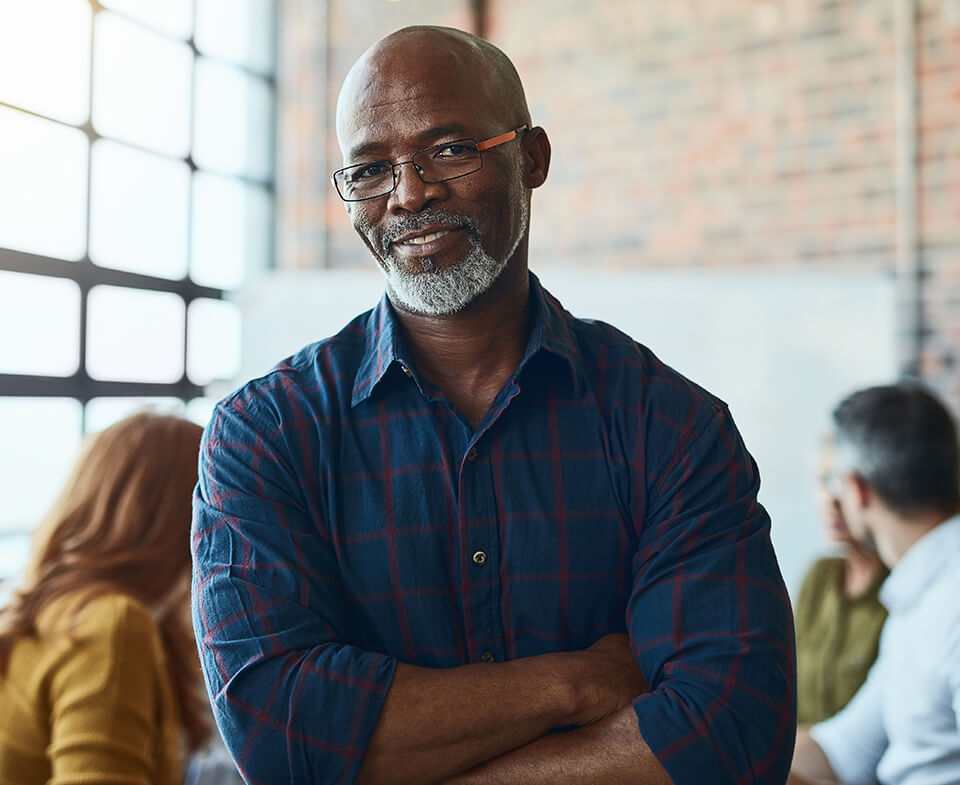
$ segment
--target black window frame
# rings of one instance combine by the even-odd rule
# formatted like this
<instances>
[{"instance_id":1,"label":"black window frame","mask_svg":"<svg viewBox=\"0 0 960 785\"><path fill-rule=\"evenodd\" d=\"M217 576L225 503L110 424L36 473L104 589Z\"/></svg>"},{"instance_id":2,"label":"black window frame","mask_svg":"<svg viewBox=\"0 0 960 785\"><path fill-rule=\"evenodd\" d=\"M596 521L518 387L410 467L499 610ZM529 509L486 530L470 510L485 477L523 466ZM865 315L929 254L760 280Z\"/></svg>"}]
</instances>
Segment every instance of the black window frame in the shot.
<instances>
[{"instance_id":1,"label":"black window frame","mask_svg":"<svg viewBox=\"0 0 960 785\"><path fill-rule=\"evenodd\" d=\"M86 406L94 398L127 397L167 397L180 399L186 404L194 399L205 397L206 388L190 381L187 375L187 350L190 334L187 322L190 303L199 299L224 300L229 293L225 290L197 284L190 279L191 244L188 240L188 272L182 279L171 279L97 266L90 258L92 148L96 141L111 138L102 136L93 128L92 119L96 18L99 13L111 13L163 37L180 42L184 40L117 11L105 7L95 0L86 0L91 8L88 120L81 125L71 124L19 106L0 101L1 106L65 127L81 130L87 138L86 246L83 258L73 261L12 249L0 246L0 271L71 280L80 288L78 369L70 376L51 376L31 374L0 373L0 398L17 397L36 398L53 397L77 400L82 406L81 428L86 432ZM102 285L176 294L184 302L183 372L179 380L169 383L99 380L91 377L87 370L87 303L91 288ZM190 153L183 158L165 157L185 162L190 169L191 185L188 194L188 239L192 230L194 184L197 172L205 172L263 189L270 198L270 219L268 223L268 268L276 267L276 239L277 225L276 191L278 100L276 64L269 75L238 63L210 56L199 51L193 33L185 41L193 53L191 93L187 98L190 114L191 152L193 148L197 63L202 58L225 65L266 83L272 93L271 179L263 180L233 173L227 174L199 168ZM276 58L280 8L278 2L273 6L274 54ZM158 152L121 140L115 140L128 147L153 154Z\"/></svg>"}]
</instances>

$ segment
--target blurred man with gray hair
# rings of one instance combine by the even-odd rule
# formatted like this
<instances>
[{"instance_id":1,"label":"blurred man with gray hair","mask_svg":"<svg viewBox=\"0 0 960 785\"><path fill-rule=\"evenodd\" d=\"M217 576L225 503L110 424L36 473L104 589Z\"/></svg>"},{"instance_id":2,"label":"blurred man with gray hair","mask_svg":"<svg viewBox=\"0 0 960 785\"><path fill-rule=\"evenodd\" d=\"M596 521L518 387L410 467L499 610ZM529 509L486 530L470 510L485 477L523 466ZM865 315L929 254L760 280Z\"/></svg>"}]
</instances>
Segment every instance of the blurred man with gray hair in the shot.
<instances>
[{"instance_id":1,"label":"blurred man with gray hair","mask_svg":"<svg viewBox=\"0 0 960 785\"><path fill-rule=\"evenodd\" d=\"M892 572L881 588L880 599L890 612L881 639L879 656L865 683L847 707L827 721L799 730L790 784L823 783L902 785L956 785L960 780L960 511L958 443L955 425L948 411L933 395L914 385L876 387L858 392L841 402L834 412L837 465L831 480L852 534L875 550Z\"/></svg>"}]
</instances>

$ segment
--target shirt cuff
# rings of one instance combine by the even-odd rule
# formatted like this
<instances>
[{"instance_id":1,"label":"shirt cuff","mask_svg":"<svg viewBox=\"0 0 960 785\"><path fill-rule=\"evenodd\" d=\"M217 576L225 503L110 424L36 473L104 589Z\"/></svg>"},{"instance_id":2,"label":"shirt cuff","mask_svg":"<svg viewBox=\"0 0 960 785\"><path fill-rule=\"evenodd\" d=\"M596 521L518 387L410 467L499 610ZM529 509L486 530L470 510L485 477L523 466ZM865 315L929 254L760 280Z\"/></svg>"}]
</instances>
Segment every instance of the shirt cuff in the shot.
<instances>
[{"instance_id":1,"label":"shirt cuff","mask_svg":"<svg viewBox=\"0 0 960 785\"><path fill-rule=\"evenodd\" d=\"M856 753L856 746L847 742L843 737L841 718L839 714L810 727L809 734L825 755L838 781L843 785L855 785L862 782L875 782L875 769L865 769L864 762Z\"/></svg>"}]
</instances>

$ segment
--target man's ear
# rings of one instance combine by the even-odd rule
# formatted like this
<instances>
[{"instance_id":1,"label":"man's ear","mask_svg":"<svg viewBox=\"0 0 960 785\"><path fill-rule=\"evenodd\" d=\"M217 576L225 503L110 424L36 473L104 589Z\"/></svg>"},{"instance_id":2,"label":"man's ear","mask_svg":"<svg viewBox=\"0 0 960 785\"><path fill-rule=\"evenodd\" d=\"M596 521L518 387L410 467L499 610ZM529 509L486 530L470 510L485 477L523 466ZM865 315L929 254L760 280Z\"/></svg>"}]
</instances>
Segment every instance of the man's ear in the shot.
<instances>
[{"instance_id":1,"label":"man's ear","mask_svg":"<svg viewBox=\"0 0 960 785\"><path fill-rule=\"evenodd\" d=\"M542 127L537 126L528 130L524 135L521 142L523 154L523 182L526 188L535 189L544 183L548 174L551 156L551 146L546 133Z\"/></svg>"}]
</instances>

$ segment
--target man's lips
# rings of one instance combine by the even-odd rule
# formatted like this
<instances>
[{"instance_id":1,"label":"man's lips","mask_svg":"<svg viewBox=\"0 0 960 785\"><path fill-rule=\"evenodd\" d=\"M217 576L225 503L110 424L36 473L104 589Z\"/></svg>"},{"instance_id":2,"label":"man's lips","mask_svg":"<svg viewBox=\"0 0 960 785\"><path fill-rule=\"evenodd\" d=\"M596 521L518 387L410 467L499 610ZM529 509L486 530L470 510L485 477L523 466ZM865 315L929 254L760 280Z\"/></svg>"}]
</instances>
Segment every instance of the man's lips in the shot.
<instances>
[{"instance_id":1,"label":"man's lips","mask_svg":"<svg viewBox=\"0 0 960 785\"><path fill-rule=\"evenodd\" d=\"M460 234L463 230L461 227L454 226L450 227L431 227L411 232L392 242L392 246L401 253L408 256L423 257L434 254L448 247L459 240Z\"/></svg>"}]
</instances>

